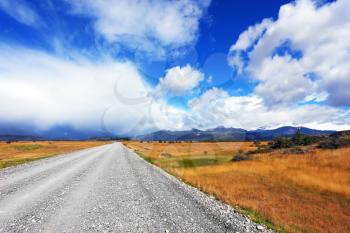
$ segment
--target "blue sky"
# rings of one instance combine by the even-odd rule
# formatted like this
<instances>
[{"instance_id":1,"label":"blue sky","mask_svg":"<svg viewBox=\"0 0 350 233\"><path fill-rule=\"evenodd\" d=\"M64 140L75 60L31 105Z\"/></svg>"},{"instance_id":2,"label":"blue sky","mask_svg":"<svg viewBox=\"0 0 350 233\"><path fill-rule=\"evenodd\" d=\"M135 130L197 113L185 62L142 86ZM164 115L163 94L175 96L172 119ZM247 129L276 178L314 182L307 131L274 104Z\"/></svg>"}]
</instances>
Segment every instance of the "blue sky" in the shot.
<instances>
[{"instance_id":1,"label":"blue sky","mask_svg":"<svg viewBox=\"0 0 350 233\"><path fill-rule=\"evenodd\" d=\"M350 35L349 1L343 0L334 1L310 0L285 1L267 0L262 1L244 0L231 1L217 0L196 1L192 0L168 1L164 0L140 1L112 0L108 1L80 0L69 1L65 0L0 0L0 111L0 125L22 128L24 124L34 131L46 131L59 126L65 126L89 132L105 130L117 134L137 134L159 129L213 128L219 125L249 129L264 127L274 128L283 125L300 125L322 129L349 129L350 83L350 43L346 40Z\"/></svg>"}]
</instances>

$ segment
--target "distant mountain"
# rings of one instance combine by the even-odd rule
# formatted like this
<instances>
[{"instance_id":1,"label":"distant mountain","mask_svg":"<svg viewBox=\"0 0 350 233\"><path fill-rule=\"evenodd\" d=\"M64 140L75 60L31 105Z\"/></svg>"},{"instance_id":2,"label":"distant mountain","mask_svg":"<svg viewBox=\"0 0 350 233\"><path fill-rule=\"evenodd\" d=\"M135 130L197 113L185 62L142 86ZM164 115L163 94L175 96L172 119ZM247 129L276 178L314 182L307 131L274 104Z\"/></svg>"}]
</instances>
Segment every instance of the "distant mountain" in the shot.
<instances>
[{"instance_id":1,"label":"distant mountain","mask_svg":"<svg viewBox=\"0 0 350 233\"><path fill-rule=\"evenodd\" d=\"M184 131L175 131L163 130L135 137L135 139L149 141L160 141L158 140L167 141L239 141L266 140L270 140L277 137L284 136L288 137L294 135L298 130L302 133L308 135L327 135L337 132L335 131L324 131L306 128L304 127L295 127L288 126L275 129L266 130L262 129L248 131L243 129L237 128L231 128L219 127L211 129L205 130L201 130L195 129Z\"/></svg>"},{"instance_id":2,"label":"distant mountain","mask_svg":"<svg viewBox=\"0 0 350 233\"><path fill-rule=\"evenodd\" d=\"M0 141L35 141L44 140L44 138L35 136L23 135L0 135Z\"/></svg>"},{"instance_id":3,"label":"distant mountain","mask_svg":"<svg viewBox=\"0 0 350 233\"><path fill-rule=\"evenodd\" d=\"M194 129L186 131L175 131L163 130L154 132L149 134L138 136L135 138L142 140L150 140L150 141L154 140L177 141L193 141L191 140L200 141L223 140L230 140L234 138L238 140L244 140L246 133L246 131L242 129L228 128L219 127L214 129L210 129L205 131Z\"/></svg>"},{"instance_id":4,"label":"distant mountain","mask_svg":"<svg viewBox=\"0 0 350 233\"><path fill-rule=\"evenodd\" d=\"M77 129L71 126L67 125L58 125L48 129L39 130L35 127L26 123L21 125L8 123L9 124L0 124L0 141L19 141L58 140L87 140L91 139L98 140L105 140L109 138L116 138L116 136L109 133L96 130Z\"/></svg>"},{"instance_id":5,"label":"distant mountain","mask_svg":"<svg viewBox=\"0 0 350 233\"><path fill-rule=\"evenodd\" d=\"M291 136L298 130L307 135L325 135L334 133L337 131L323 131L311 129L303 127L292 127L288 126L275 129L260 129L248 131L240 128L226 128L221 126L216 128L205 130L193 129L189 130L177 131L163 130L135 137L135 139L150 141L156 141L160 140L167 141L236 141L269 140L281 136ZM68 125L58 125L46 130L39 130L31 125L27 124L23 124L21 125L8 123L6 124L0 124L0 141L22 141L55 140L113 140L118 139L116 135L96 129L97 130L77 129Z\"/></svg>"},{"instance_id":6,"label":"distant mountain","mask_svg":"<svg viewBox=\"0 0 350 233\"><path fill-rule=\"evenodd\" d=\"M286 137L294 135L298 130L303 134L308 135L327 135L337 132L335 131L329 130L325 131L312 129L304 127L300 127L284 126L286 127L281 127L276 129L266 130L259 130L247 131L247 139L250 140L265 140L263 139L269 140L278 137L284 136Z\"/></svg>"}]
</instances>

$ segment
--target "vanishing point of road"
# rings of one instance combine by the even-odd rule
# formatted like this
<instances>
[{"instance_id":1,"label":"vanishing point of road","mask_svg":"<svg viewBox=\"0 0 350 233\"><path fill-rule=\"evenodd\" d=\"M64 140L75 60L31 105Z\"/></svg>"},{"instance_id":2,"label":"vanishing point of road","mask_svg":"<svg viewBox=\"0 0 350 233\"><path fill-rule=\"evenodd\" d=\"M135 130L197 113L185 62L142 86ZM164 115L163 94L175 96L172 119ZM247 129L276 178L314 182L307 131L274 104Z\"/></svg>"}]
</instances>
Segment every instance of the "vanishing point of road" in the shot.
<instances>
[{"instance_id":1,"label":"vanishing point of road","mask_svg":"<svg viewBox=\"0 0 350 233\"><path fill-rule=\"evenodd\" d=\"M74 152L36 161L15 167L0 170L0 232L129 232L255 232L268 232L266 230L237 213L230 207L185 184L158 168L148 163L120 143L114 143L106 145Z\"/></svg>"}]
</instances>

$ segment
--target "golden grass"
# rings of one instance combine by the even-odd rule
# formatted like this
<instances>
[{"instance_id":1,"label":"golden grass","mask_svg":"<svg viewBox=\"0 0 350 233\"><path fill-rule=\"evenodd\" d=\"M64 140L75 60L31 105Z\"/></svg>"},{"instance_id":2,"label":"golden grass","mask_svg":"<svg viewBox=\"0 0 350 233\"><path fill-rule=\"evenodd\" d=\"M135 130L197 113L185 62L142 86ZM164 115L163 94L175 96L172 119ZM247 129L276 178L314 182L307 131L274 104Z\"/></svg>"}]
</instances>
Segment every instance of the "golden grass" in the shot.
<instances>
[{"instance_id":1,"label":"golden grass","mask_svg":"<svg viewBox=\"0 0 350 233\"><path fill-rule=\"evenodd\" d=\"M154 142L148 143L146 142L142 143L138 141L128 141L123 143L134 150L138 150L147 156L155 159L157 158L171 156L200 156L205 155L228 156L232 156L240 150L247 151L251 150L255 150L256 148L252 142L197 142L193 143L189 142L175 143L164 143Z\"/></svg>"},{"instance_id":2,"label":"golden grass","mask_svg":"<svg viewBox=\"0 0 350 233\"><path fill-rule=\"evenodd\" d=\"M350 148L334 150L320 150L314 149L307 153L295 155L291 154L287 155L280 152L274 152L270 154L263 154L255 155L252 161L228 162L209 166L175 167L166 167L167 163L160 163L159 165L189 183L215 196L229 204L251 210L245 213L258 213L256 220L260 221L261 217L277 226L281 226L286 232L337 232L341 233L350 232ZM166 153L183 152L188 155L201 153L200 146L204 146L202 151L206 151L210 148L215 148L214 153L232 155L239 149L250 150L254 149L250 143L225 142L221 147L207 143L194 143L190 145L173 144L169 147L155 143L142 143L133 142L126 144L130 147L138 150L146 155L153 156Z\"/></svg>"},{"instance_id":3,"label":"golden grass","mask_svg":"<svg viewBox=\"0 0 350 233\"><path fill-rule=\"evenodd\" d=\"M49 141L27 142L14 142L9 144L5 142L0 142L0 168L16 165L35 160L52 156L59 154L92 147L109 143L111 142L97 141Z\"/></svg>"}]
</instances>

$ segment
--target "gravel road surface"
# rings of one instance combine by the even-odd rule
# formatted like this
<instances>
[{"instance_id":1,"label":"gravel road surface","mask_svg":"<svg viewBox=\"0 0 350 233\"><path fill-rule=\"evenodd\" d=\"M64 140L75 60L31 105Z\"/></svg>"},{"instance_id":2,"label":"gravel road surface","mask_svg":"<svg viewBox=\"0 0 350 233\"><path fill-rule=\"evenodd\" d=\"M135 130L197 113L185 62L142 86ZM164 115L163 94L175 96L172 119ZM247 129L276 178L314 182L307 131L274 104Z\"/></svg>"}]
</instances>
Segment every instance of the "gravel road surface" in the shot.
<instances>
[{"instance_id":1,"label":"gravel road surface","mask_svg":"<svg viewBox=\"0 0 350 233\"><path fill-rule=\"evenodd\" d=\"M120 143L106 145L40 160L15 167L0 170L0 232L147 232L268 232L265 228L258 226L236 212L230 207L185 184L158 168L146 162Z\"/></svg>"}]
</instances>

